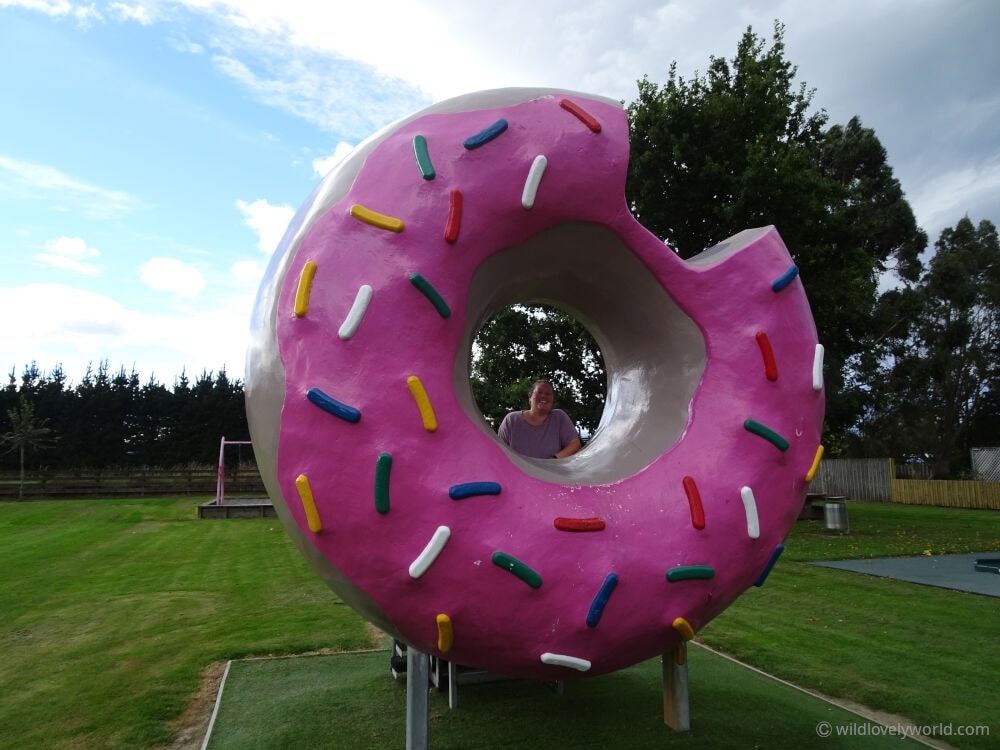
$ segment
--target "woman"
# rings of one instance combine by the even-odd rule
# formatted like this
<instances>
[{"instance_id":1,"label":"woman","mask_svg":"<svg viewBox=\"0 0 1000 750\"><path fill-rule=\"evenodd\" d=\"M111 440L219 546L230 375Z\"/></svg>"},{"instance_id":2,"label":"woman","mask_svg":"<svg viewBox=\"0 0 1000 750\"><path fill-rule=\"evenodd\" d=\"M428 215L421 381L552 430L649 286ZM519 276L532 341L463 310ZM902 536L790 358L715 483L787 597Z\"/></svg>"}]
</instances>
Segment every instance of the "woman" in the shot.
<instances>
[{"instance_id":1,"label":"woman","mask_svg":"<svg viewBox=\"0 0 1000 750\"><path fill-rule=\"evenodd\" d=\"M526 456L537 458L562 458L572 455L581 449L582 442L570 417L562 409L554 409L554 389L549 381L543 379L535 382L529 395L529 409L509 413L503 420L498 431L499 438L512 449Z\"/></svg>"}]
</instances>

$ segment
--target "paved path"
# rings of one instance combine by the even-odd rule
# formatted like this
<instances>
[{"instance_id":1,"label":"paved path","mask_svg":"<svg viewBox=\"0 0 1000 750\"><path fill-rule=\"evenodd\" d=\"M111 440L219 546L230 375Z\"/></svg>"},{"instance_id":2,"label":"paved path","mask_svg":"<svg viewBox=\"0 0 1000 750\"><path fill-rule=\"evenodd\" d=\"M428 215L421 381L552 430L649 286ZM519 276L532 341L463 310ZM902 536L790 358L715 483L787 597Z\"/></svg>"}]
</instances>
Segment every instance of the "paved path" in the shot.
<instances>
[{"instance_id":1,"label":"paved path","mask_svg":"<svg viewBox=\"0 0 1000 750\"><path fill-rule=\"evenodd\" d=\"M1000 597L1000 573L975 571L975 564L978 559L1000 559L1000 551L932 556L898 557L815 562L816 565L933 586L996 597Z\"/></svg>"}]
</instances>

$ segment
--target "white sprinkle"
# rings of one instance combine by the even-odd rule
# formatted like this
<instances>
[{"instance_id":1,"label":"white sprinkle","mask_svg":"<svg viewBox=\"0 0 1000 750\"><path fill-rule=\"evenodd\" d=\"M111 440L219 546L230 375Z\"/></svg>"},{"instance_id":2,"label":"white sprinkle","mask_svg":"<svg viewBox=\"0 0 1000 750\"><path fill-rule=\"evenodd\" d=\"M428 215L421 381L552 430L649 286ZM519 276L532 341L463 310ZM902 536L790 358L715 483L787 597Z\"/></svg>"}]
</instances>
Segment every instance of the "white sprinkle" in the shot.
<instances>
[{"instance_id":1,"label":"white sprinkle","mask_svg":"<svg viewBox=\"0 0 1000 750\"><path fill-rule=\"evenodd\" d=\"M755 498L752 489L748 486L744 486L740 490L746 516L747 532L750 539L758 539L760 534L759 522Z\"/></svg>"},{"instance_id":2,"label":"white sprinkle","mask_svg":"<svg viewBox=\"0 0 1000 750\"><path fill-rule=\"evenodd\" d=\"M812 386L814 390L821 391L824 385L823 376L824 346L817 343L815 350L812 377Z\"/></svg>"},{"instance_id":3,"label":"white sprinkle","mask_svg":"<svg viewBox=\"0 0 1000 750\"><path fill-rule=\"evenodd\" d=\"M422 576L436 559L441 552L450 537L450 529L446 526L439 526L424 549L409 567L409 573L412 578L418 578Z\"/></svg>"},{"instance_id":4,"label":"white sprinkle","mask_svg":"<svg viewBox=\"0 0 1000 750\"><path fill-rule=\"evenodd\" d=\"M540 660L546 664L571 668L583 672L591 669L591 662L588 660L571 656L546 652L541 655Z\"/></svg>"},{"instance_id":5,"label":"white sprinkle","mask_svg":"<svg viewBox=\"0 0 1000 750\"><path fill-rule=\"evenodd\" d=\"M347 340L353 336L359 326L373 295L373 288L367 284L361 286L358 291L354 302L338 333L340 339Z\"/></svg>"},{"instance_id":6,"label":"white sprinkle","mask_svg":"<svg viewBox=\"0 0 1000 750\"><path fill-rule=\"evenodd\" d=\"M532 208L540 182L547 166L547 158L543 155L537 155L532 164L525 182L522 194L522 206L527 209Z\"/></svg>"}]
</instances>

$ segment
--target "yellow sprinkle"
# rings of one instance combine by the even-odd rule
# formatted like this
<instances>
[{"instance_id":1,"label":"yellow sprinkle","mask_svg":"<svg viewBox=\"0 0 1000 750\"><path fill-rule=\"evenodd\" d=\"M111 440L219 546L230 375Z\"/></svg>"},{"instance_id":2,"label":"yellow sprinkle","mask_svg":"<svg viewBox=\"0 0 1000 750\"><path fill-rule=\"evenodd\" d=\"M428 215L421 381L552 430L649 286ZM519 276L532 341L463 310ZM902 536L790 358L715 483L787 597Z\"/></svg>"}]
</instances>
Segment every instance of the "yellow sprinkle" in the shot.
<instances>
[{"instance_id":1,"label":"yellow sprinkle","mask_svg":"<svg viewBox=\"0 0 1000 750\"><path fill-rule=\"evenodd\" d=\"M302 269L296 294L294 306L294 314L298 317L302 317L306 315L308 308L312 283L316 272L317 266L314 261L310 260L305 263Z\"/></svg>"},{"instance_id":2,"label":"yellow sprinkle","mask_svg":"<svg viewBox=\"0 0 1000 750\"><path fill-rule=\"evenodd\" d=\"M672 626L681 636L685 641L690 640L694 637L694 631L688 622L683 617L678 617L673 621Z\"/></svg>"},{"instance_id":3,"label":"yellow sprinkle","mask_svg":"<svg viewBox=\"0 0 1000 750\"><path fill-rule=\"evenodd\" d=\"M824 448L823 445L819 445L816 452L812 465L805 478L805 482L811 482L813 479L817 470L824 452Z\"/></svg>"},{"instance_id":4,"label":"yellow sprinkle","mask_svg":"<svg viewBox=\"0 0 1000 750\"><path fill-rule=\"evenodd\" d=\"M435 432L437 428L437 424L435 415L425 390L421 382L417 376L410 376L407 380L407 384L420 412L423 422L424 428L429 432Z\"/></svg>"},{"instance_id":5,"label":"yellow sprinkle","mask_svg":"<svg viewBox=\"0 0 1000 750\"><path fill-rule=\"evenodd\" d=\"M358 204L353 204L350 209L350 215L363 222L379 228L394 232L402 232L404 228L404 222L400 219L376 212Z\"/></svg>"},{"instance_id":6,"label":"yellow sprinkle","mask_svg":"<svg viewBox=\"0 0 1000 750\"><path fill-rule=\"evenodd\" d=\"M683 666L686 661L686 644L679 644L676 648L676 664L679 666Z\"/></svg>"},{"instance_id":7,"label":"yellow sprinkle","mask_svg":"<svg viewBox=\"0 0 1000 750\"><path fill-rule=\"evenodd\" d=\"M296 477L295 484L300 496L306 515L309 529L314 533L318 533L322 531L322 526L318 512L314 500L307 476L303 474Z\"/></svg>"},{"instance_id":8,"label":"yellow sprinkle","mask_svg":"<svg viewBox=\"0 0 1000 750\"><path fill-rule=\"evenodd\" d=\"M451 620L449 616L445 614L438 614L436 618L438 629L438 649L442 652L447 652L451 650L453 643L453 628Z\"/></svg>"}]
</instances>

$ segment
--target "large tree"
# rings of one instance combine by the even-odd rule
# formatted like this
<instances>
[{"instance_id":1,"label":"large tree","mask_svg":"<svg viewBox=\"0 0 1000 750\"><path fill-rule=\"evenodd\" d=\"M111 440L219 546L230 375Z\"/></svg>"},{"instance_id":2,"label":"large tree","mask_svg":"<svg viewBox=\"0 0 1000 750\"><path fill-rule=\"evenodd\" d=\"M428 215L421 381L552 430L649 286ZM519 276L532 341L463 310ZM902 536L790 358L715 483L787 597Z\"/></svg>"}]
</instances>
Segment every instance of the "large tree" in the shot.
<instances>
[{"instance_id":1,"label":"large tree","mask_svg":"<svg viewBox=\"0 0 1000 750\"><path fill-rule=\"evenodd\" d=\"M868 363L871 372L870 381L877 408L871 410L859 434L866 451L892 455L901 461L917 457L931 463L935 477L948 478L969 468L972 439L997 441L994 429L1000 422L1000 243L995 225L985 220L976 225L966 216L952 228L944 229L935 245L935 253L918 282L885 293L874 320L873 329L881 332Z\"/></svg>"},{"instance_id":2,"label":"large tree","mask_svg":"<svg viewBox=\"0 0 1000 750\"><path fill-rule=\"evenodd\" d=\"M626 190L629 204L640 221L685 259L746 228L775 224L800 269L826 351L827 437L836 446L862 413L867 395L854 376L858 358L866 351L880 274L890 269L910 280L919 273L919 254L927 244L874 132L853 118L847 125L827 128L825 111L810 112L814 91L793 83L798 69L785 59L784 27L776 22L770 45L748 28L731 60L712 56L706 73L685 81L671 64L666 84L658 85L645 78L638 82L638 98L628 106L632 153Z\"/></svg>"}]
</instances>

